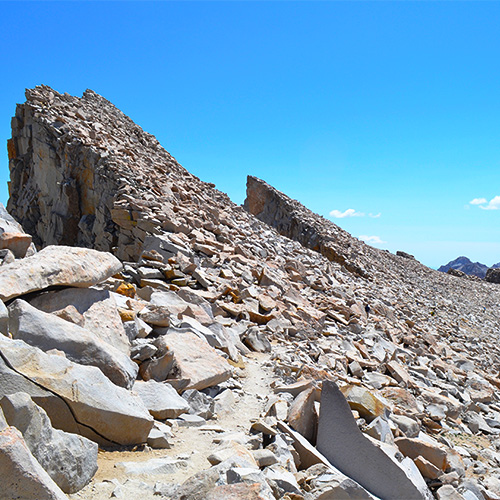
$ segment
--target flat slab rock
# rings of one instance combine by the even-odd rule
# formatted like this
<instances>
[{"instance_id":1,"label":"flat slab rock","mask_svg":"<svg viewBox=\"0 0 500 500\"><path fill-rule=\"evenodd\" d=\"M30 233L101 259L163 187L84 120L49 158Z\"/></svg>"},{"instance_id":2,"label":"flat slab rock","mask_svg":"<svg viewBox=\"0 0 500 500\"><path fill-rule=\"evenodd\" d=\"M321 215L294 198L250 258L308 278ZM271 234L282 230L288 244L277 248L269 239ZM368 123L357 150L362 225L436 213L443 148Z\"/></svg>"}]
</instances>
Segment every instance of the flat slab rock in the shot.
<instances>
[{"instance_id":1,"label":"flat slab rock","mask_svg":"<svg viewBox=\"0 0 500 500\"><path fill-rule=\"evenodd\" d=\"M122 268L121 262L110 253L84 248L60 246L49 246L34 255L0 267L0 298L4 301L36 291L42 290L52 286L63 286L88 287L96 284L119 272Z\"/></svg>"},{"instance_id":2,"label":"flat slab rock","mask_svg":"<svg viewBox=\"0 0 500 500\"><path fill-rule=\"evenodd\" d=\"M189 383L184 389L195 389L200 390L223 382L229 379L232 373L232 369L227 360L218 354L215 349L210 346L207 341L184 329L182 331L170 328L167 334L162 337L161 341L174 356L175 367L174 369L175 373L173 378L170 374L168 378L189 379Z\"/></svg>"},{"instance_id":3,"label":"flat slab rock","mask_svg":"<svg viewBox=\"0 0 500 500\"><path fill-rule=\"evenodd\" d=\"M375 446L359 429L353 417L349 404L336 384L331 381L324 381L322 389L320 414L317 438L317 450L326 457L328 461L343 473L358 483L375 496L389 500L411 499L418 500L430 500L432 496L422 477L409 478L402 464L397 464L381 449Z\"/></svg>"},{"instance_id":4,"label":"flat slab rock","mask_svg":"<svg viewBox=\"0 0 500 500\"><path fill-rule=\"evenodd\" d=\"M116 302L112 293L106 290L99 290L91 288L67 288L67 289L43 293L28 301L35 307L47 313L55 313L73 305L82 316L83 323L81 326L114 347L129 355L130 351L130 344L118 311Z\"/></svg>"},{"instance_id":5,"label":"flat slab rock","mask_svg":"<svg viewBox=\"0 0 500 500\"><path fill-rule=\"evenodd\" d=\"M62 356L50 355L19 340L12 340L0 335L0 352L14 370L41 387L62 398L69 407L74 418L81 425L82 435L106 444L110 442L125 445L145 443L153 424L153 419L139 397L135 394L112 383L98 368L76 364ZM75 422L68 422L73 429ZM86 428L90 430L89 434L84 433ZM62 430L71 430L63 427Z\"/></svg>"}]
</instances>

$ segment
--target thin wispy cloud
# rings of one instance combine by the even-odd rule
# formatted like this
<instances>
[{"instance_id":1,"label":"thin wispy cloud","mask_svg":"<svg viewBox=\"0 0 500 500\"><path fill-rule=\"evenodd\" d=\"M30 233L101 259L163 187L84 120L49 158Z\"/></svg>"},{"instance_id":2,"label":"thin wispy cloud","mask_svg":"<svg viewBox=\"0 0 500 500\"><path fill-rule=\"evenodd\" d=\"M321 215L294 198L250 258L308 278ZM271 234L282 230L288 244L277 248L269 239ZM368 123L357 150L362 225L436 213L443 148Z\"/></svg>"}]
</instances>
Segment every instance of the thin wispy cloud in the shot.
<instances>
[{"instance_id":1,"label":"thin wispy cloud","mask_svg":"<svg viewBox=\"0 0 500 500\"><path fill-rule=\"evenodd\" d=\"M374 235L368 236L370 235L360 235L359 238L369 244L375 245L378 244L382 244L387 243L378 236Z\"/></svg>"},{"instance_id":2,"label":"thin wispy cloud","mask_svg":"<svg viewBox=\"0 0 500 500\"><path fill-rule=\"evenodd\" d=\"M380 218L381 214L380 212L376 214L369 213L369 217L374 218Z\"/></svg>"},{"instance_id":3,"label":"thin wispy cloud","mask_svg":"<svg viewBox=\"0 0 500 500\"><path fill-rule=\"evenodd\" d=\"M485 198L476 198L470 201L469 204L478 206L480 209L485 210L499 210L500 208L500 196L495 196L489 201Z\"/></svg>"},{"instance_id":4,"label":"thin wispy cloud","mask_svg":"<svg viewBox=\"0 0 500 500\"><path fill-rule=\"evenodd\" d=\"M350 208L342 212L338 210L333 210L328 214L332 217L337 218L358 217L362 217L366 215L362 212L358 212L354 209Z\"/></svg>"}]
</instances>

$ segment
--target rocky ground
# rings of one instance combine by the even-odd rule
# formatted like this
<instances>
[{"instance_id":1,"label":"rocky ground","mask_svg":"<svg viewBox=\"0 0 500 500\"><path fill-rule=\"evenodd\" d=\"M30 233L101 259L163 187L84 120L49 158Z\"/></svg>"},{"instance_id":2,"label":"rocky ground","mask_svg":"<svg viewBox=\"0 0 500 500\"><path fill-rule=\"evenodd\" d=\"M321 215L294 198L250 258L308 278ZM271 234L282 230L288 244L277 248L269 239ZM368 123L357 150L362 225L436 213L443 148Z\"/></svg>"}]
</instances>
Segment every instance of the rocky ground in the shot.
<instances>
[{"instance_id":1,"label":"rocky ground","mask_svg":"<svg viewBox=\"0 0 500 500\"><path fill-rule=\"evenodd\" d=\"M188 173L158 143L106 100L89 90L80 99L41 86L27 92L27 103L18 105L8 146L11 175L9 211L23 226L2 211L0 297L5 305L0 317L0 429L0 469L14 479L3 487L5 498L70 498L273 499L385 498L500 499L500 454L497 448L500 426L499 377L500 285L432 271L402 251L398 256L370 247L258 179L249 177L244 208L235 205L222 193Z\"/></svg>"}]
</instances>

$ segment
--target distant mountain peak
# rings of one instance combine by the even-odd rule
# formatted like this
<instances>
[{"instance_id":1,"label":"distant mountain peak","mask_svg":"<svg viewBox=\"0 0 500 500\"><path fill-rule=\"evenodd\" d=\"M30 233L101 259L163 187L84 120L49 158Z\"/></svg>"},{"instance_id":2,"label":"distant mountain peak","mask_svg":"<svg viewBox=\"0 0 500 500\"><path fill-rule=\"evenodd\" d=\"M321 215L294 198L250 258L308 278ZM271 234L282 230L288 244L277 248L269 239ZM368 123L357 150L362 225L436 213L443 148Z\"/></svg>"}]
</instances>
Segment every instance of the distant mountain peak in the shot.
<instances>
[{"instance_id":1,"label":"distant mountain peak","mask_svg":"<svg viewBox=\"0 0 500 500\"><path fill-rule=\"evenodd\" d=\"M461 256L438 268L438 272L439 271L447 273L449 269L454 269L462 272L468 275L472 275L484 279L488 270L488 266L478 262L472 262L467 256ZM492 267L500 266L500 264L496 264Z\"/></svg>"}]
</instances>

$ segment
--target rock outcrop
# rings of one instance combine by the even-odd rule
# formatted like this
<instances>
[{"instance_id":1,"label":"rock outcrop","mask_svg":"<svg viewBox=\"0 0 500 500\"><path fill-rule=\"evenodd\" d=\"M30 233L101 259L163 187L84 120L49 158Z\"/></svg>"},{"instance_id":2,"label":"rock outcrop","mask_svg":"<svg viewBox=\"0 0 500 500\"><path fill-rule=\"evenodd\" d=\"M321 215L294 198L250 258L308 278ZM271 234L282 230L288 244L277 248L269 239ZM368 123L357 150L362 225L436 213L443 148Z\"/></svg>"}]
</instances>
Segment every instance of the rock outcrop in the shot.
<instances>
[{"instance_id":1,"label":"rock outcrop","mask_svg":"<svg viewBox=\"0 0 500 500\"><path fill-rule=\"evenodd\" d=\"M257 178L249 177L245 209L182 168L157 142L102 97L89 90L80 98L60 94L45 86L27 91L27 102L18 106L9 147L11 180L9 208L41 250L35 257L16 255L7 247L0 273L4 301L18 297L55 318L62 331L87 331L131 358L138 367L137 394L112 383L99 368L83 365L74 343L71 350L52 344L47 354L25 342L0 336L0 395L24 392L46 411L54 427L86 436L102 444L143 445L165 448L169 456L121 467L143 474L150 463L159 474L175 474L177 485L142 476L146 483L122 476L109 481L91 484L78 493L80 498L138 497L211 498L219 494L273 498L372 498L403 485L409 496L445 498L496 498L500 465L497 438L500 429L499 318L500 288L482 280L461 279L427 268L403 251L396 255L370 247ZM42 264L57 243L62 256L49 274L75 275L73 281L47 279L42 266L33 267L31 281L19 274L36 257ZM361 453L383 458L396 472L391 476L361 460L346 467L331 451L331 443L340 442L353 463ZM69 257L72 244L93 249L74 249L74 253L105 251L104 260L90 266ZM3 333L8 335L7 323L15 320L16 305L0 314ZM176 452L179 443L187 449L199 448L205 460ZM93 279L80 279L79 272L96 266ZM325 437L325 422L335 422L334 435Z\"/></svg>"}]
</instances>

